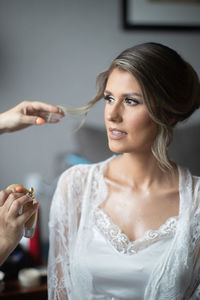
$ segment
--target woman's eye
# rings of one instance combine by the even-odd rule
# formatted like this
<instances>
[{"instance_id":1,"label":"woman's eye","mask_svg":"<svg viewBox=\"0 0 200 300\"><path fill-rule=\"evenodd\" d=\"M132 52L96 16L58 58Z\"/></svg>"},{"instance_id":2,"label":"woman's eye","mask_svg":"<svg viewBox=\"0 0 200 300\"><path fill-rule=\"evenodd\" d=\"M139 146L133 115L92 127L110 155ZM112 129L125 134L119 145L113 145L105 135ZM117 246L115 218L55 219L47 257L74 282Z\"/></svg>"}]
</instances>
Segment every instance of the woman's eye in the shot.
<instances>
[{"instance_id":1,"label":"woman's eye","mask_svg":"<svg viewBox=\"0 0 200 300\"><path fill-rule=\"evenodd\" d=\"M123 101L129 105L133 106L139 104L139 101L135 99L129 98L127 98Z\"/></svg>"},{"instance_id":2,"label":"woman's eye","mask_svg":"<svg viewBox=\"0 0 200 300\"><path fill-rule=\"evenodd\" d=\"M113 98L110 96L104 96L104 100L109 103L113 103L115 101L114 98Z\"/></svg>"}]
</instances>

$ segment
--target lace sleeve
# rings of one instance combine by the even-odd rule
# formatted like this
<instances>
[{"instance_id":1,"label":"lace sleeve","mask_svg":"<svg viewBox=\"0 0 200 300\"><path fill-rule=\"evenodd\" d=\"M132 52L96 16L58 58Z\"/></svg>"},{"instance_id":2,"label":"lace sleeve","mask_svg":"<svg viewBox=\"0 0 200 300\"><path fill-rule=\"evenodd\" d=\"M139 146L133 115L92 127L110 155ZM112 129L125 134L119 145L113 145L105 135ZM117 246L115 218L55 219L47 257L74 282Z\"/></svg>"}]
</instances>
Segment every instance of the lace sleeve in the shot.
<instances>
[{"instance_id":1,"label":"lace sleeve","mask_svg":"<svg viewBox=\"0 0 200 300\"><path fill-rule=\"evenodd\" d=\"M194 253L193 254L194 258L194 262L196 273L196 279L194 283L194 288L193 293L190 299L191 300L199 300L200 298L200 270L199 272L200 268L200 184L198 184L199 179L196 176L196 188L197 200L195 204L194 202L194 216L193 214L191 225L192 223L191 229L191 233L193 237L192 240L192 245Z\"/></svg>"},{"instance_id":2,"label":"lace sleeve","mask_svg":"<svg viewBox=\"0 0 200 300\"><path fill-rule=\"evenodd\" d=\"M72 295L73 291L72 286L72 282L70 274L70 262L72 258L73 246L75 242L80 216L81 195L82 195L85 183L85 178L84 173L86 174L84 166L76 166L63 173L58 183L56 191L53 198L50 213L49 229L50 235L49 239L50 245L49 249L48 270L48 300L61 300L72 299Z\"/></svg>"}]
</instances>

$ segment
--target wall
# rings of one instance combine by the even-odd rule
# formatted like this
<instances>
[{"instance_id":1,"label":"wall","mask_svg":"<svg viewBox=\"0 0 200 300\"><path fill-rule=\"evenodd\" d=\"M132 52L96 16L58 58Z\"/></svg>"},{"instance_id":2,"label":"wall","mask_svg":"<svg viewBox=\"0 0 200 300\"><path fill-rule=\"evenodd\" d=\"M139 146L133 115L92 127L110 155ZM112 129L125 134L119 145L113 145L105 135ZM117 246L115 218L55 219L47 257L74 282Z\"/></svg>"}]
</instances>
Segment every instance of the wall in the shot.
<instances>
[{"instance_id":1,"label":"wall","mask_svg":"<svg viewBox=\"0 0 200 300\"><path fill-rule=\"evenodd\" d=\"M141 42L150 41L160 42L172 47L180 52L199 72L200 68L199 54L200 50L200 34L192 32L124 31L121 25L121 6L120 1L112 0L78 0L19 0L15 1L1 0L0 5L0 110L1 113L25 99L45 101L56 105L60 104L73 107L83 105L89 101L95 92L95 83L96 75L108 65L111 60L123 49ZM78 122L67 118L59 124L30 128L23 131L10 134L3 134L0 138L0 190L12 183L22 183L26 175L31 172L39 172L46 182L51 183L55 178L55 159L59 153L72 150L76 148L75 136L69 134ZM87 124L103 128L103 102L88 114ZM198 111L186 126L199 122L200 113Z\"/></svg>"}]
</instances>

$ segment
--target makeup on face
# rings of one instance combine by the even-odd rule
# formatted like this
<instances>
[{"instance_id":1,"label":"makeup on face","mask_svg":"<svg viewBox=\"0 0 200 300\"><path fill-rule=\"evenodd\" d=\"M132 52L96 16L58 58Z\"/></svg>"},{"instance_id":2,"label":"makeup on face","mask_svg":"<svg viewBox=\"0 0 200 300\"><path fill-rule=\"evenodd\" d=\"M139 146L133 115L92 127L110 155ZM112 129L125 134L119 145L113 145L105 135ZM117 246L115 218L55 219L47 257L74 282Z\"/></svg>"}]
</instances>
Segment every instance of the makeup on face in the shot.
<instances>
[{"instance_id":1,"label":"makeup on face","mask_svg":"<svg viewBox=\"0 0 200 300\"><path fill-rule=\"evenodd\" d=\"M123 71L116 68L111 73L108 78L104 93L104 98L106 102L105 107L105 123L107 130L108 139L110 148L112 152L122 153L145 149L150 149L156 135L157 127L150 117L149 113L143 99L141 89L137 81L132 74L126 71Z\"/></svg>"}]
</instances>

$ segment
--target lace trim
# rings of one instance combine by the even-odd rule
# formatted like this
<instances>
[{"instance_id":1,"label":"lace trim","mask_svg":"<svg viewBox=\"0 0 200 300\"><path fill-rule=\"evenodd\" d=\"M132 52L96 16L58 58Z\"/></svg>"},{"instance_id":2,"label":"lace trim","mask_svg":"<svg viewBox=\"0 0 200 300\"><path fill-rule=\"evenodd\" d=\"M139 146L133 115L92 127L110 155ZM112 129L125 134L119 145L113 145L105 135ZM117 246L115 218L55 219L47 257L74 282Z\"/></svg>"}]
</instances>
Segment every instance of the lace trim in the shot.
<instances>
[{"instance_id":1,"label":"lace trim","mask_svg":"<svg viewBox=\"0 0 200 300\"><path fill-rule=\"evenodd\" d=\"M172 236L175 234L178 217L171 217L157 230L150 230L146 231L143 237L134 241L130 241L126 234L124 234L121 230L103 210L97 207L94 211L94 221L96 226L103 234L109 241L119 253L125 254L132 255L156 242L162 238L167 238Z\"/></svg>"}]
</instances>

